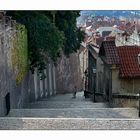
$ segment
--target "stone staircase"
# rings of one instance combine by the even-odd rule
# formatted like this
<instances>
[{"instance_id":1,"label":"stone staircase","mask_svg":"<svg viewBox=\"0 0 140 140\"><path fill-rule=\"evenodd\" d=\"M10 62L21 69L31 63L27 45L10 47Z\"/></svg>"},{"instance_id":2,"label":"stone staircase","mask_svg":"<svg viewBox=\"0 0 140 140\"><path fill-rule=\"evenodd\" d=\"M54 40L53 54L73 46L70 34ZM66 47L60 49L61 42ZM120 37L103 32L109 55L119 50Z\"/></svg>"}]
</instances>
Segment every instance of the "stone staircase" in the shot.
<instances>
[{"instance_id":1,"label":"stone staircase","mask_svg":"<svg viewBox=\"0 0 140 140\"><path fill-rule=\"evenodd\" d=\"M134 116L138 114L138 113L136 109L132 108L133 109L127 108L122 109L118 108L73 108L69 108L65 109L12 109L9 115L9 117L34 117L51 118L92 118L96 119L97 118L139 118Z\"/></svg>"},{"instance_id":2,"label":"stone staircase","mask_svg":"<svg viewBox=\"0 0 140 140\"><path fill-rule=\"evenodd\" d=\"M25 105L23 109L12 109L7 117L1 117L0 120L0 129L46 129L53 130L60 129L58 130L73 129L127 129L140 129L140 121L138 118L138 110L134 108L109 108L108 104L106 103L94 103L88 99L84 99L83 94L82 92L77 94L77 98L75 99L72 98L72 94L56 95L56 96L44 99L28 104Z\"/></svg>"},{"instance_id":3,"label":"stone staircase","mask_svg":"<svg viewBox=\"0 0 140 140\"><path fill-rule=\"evenodd\" d=\"M35 102L25 105L24 108L32 109L35 108L33 109L40 108L54 109L58 108L56 109L62 109L66 108L64 109L69 108L73 109L80 108L78 109L87 108L107 108L108 106L108 104L106 103L95 103L91 102L87 101L89 102L83 101L68 101L70 102L66 101L38 101L36 102Z\"/></svg>"}]
</instances>

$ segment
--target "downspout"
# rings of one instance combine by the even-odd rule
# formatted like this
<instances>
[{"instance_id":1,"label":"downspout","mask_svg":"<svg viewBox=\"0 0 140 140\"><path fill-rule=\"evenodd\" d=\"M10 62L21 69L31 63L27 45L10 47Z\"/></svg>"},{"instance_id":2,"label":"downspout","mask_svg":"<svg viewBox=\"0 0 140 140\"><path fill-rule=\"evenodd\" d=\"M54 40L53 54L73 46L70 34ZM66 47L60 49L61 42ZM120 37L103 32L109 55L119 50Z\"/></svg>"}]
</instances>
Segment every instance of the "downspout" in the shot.
<instances>
[{"instance_id":1,"label":"downspout","mask_svg":"<svg viewBox=\"0 0 140 140\"><path fill-rule=\"evenodd\" d=\"M110 66L109 73L109 104L111 108L112 106L113 101L112 94L112 68Z\"/></svg>"}]
</instances>

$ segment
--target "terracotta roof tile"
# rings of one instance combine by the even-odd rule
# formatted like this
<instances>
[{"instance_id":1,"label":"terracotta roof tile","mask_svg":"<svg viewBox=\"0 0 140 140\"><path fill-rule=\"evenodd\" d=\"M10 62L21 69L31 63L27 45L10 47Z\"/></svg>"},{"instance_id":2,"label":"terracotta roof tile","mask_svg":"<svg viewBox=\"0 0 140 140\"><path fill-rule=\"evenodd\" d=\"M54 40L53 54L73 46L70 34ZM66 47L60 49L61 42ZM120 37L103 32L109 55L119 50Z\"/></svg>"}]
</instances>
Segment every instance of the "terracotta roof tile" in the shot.
<instances>
[{"instance_id":1,"label":"terracotta roof tile","mask_svg":"<svg viewBox=\"0 0 140 140\"><path fill-rule=\"evenodd\" d=\"M140 54L140 46L124 46L116 47L114 41L103 41L103 42L100 48L99 55L104 59L102 60L108 64L119 64L119 71L120 77L125 78L140 77L140 65L138 63L138 54Z\"/></svg>"},{"instance_id":2,"label":"terracotta roof tile","mask_svg":"<svg viewBox=\"0 0 140 140\"><path fill-rule=\"evenodd\" d=\"M120 61L120 77L140 77L140 65L138 63L138 54L140 54L140 47L136 46L125 46L121 47L117 47L117 49Z\"/></svg>"},{"instance_id":3,"label":"terracotta roof tile","mask_svg":"<svg viewBox=\"0 0 140 140\"><path fill-rule=\"evenodd\" d=\"M116 41L103 41L102 46L101 44L101 49L99 50L104 49L106 58L105 61L107 64L119 64L119 58L116 47L115 42Z\"/></svg>"}]
</instances>

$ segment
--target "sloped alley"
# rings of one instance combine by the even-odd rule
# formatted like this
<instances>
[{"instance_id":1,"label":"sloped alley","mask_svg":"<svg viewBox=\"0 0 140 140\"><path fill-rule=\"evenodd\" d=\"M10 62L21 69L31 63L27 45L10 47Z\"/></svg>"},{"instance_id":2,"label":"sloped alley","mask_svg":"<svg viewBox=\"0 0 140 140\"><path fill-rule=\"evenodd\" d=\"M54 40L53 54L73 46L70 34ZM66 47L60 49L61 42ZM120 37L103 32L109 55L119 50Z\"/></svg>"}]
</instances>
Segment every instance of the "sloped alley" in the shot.
<instances>
[{"instance_id":1,"label":"sloped alley","mask_svg":"<svg viewBox=\"0 0 140 140\"><path fill-rule=\"evenodd\" d=\"M83 95L85 94L82 92L78 92L77 94L77 98L75 99L72 98L72 94L65 94L53 96L49 98L44 99L34 102L25 105L24 109L12 109L10 112L9 116L12 117L38 117L57 118L137 118L138 114L137 110L133 108L109 108L107 103L94 103L89 99L85 99Z\"/></svg>"},{"instance_id":2,"label":"sloped alley","mask_svg":"<svg viewBox=\"0 0 140 140\"><path fill-rule=\"evenodd\" d=\"M89 99L85 99L83 95L83 92L78 92L77 94L77 98L75 99L72 98L72 94L63 94L53 96L49 98L39 100L26 105L23 109L12 109L7 117L1 117L0 120L0 129L46 129L53 130L60 129L58 130L65 129L127 129L131 128L132 129L139 128L139 125L138 112L136 109L132 108L109 108L107 103L94 103L90 100Z\"/></svg>"}]
</instances>

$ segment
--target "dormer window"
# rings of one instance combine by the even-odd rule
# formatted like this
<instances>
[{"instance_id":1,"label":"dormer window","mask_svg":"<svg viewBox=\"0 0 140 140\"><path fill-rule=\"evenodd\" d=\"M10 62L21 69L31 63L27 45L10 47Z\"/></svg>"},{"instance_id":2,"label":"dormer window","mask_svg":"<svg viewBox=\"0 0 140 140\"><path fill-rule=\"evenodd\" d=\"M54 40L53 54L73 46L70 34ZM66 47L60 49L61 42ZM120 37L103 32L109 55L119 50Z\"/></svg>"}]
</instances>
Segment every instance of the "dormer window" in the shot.
<instances>
[{"instance_id":1,"label":"dormer window","mask_svg":"<svg viewBox=\"0 0 140 140\"><path fill-rule=\"evenodd\" d=\"M138 54L138 63L140 66L140 54Z\"/></svg>"}]
</instances>

